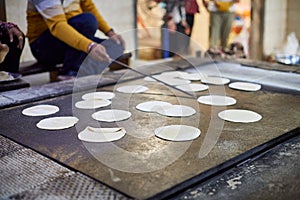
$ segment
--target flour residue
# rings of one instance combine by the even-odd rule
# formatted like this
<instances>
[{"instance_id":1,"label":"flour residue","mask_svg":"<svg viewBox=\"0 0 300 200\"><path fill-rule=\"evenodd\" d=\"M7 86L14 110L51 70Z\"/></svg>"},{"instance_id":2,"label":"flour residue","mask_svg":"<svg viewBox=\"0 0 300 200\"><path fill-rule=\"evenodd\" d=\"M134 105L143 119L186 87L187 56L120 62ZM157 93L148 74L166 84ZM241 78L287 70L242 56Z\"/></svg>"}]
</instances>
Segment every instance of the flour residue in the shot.
<instances>
[{"instance_id":1,"label":"flour residue","mask_svg":"<svg viewBox=\"0 0 300 200\"><path fill-rule=\"evenodd\" d=\"M239 177L236 177L227 181L228 187L229 187L233 190L237 188L237 185L241 185L243 183L239 180L243 177L241 176L237 176Z\"/></svg>"}]
</instances>

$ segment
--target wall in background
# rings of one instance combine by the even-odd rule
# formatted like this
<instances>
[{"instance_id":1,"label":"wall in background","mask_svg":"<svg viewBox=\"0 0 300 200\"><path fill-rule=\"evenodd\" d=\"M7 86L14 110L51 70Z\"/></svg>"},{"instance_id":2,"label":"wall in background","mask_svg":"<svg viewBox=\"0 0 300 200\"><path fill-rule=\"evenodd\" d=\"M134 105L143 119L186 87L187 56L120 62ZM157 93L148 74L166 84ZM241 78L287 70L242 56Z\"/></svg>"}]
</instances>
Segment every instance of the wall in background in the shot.
<instances>
[{"instance_id":1,"label":"wall in background","mask_svg":"<svg viewBox=\"0 0 300 200\"><path fill-rule=\"evenodd\" d=\"M283 44L286 36L287 18L287 1L277 0L266 0L265 3L264 14L265 12L264 20L263 47L263 54L265 55L269 55L273 53L274 51L278 51Z\"/></svg>"}]
</instances>

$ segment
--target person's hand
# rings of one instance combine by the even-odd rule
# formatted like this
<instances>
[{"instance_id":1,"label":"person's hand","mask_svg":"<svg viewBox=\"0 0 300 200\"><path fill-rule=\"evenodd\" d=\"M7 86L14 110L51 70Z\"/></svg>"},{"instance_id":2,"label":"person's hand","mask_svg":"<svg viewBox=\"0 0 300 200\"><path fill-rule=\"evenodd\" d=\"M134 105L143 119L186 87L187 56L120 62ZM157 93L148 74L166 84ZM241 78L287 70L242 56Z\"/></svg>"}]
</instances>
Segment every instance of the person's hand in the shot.
<instances>
[{"instance_id":1,"label":"person's hand","mask_svg":"<svg viewBox=\"0 0 300 200\"><path fill-rule=\"evenodd\" d=\"M168 29L171 33L175 33L177 29L175 22L173 20L169 20L167 26L168 24Z\"/></svg>"},{"instance_id":2,"label":"person's hand","mask_svg":"<svg viewBox=\"0 0 300 200\"><path fill-rule=\"evenodd\" d=\"M107 36L117 43L118 45L119 43L122 47L124 51L125 49L125 42L121 35L117 34L113 31L112 30L108 32L107 35Z\"/></svg>"},{"instance_id":3,"label":"person's hand","mask_svg":"<svg viewBox=\"0 0 300 200\"><path fill-rule=\"evenodd\" d=\"M0 62L1 64L4 60L6 56L9 51L9 48L6 44L2 44L0 41Z\"/></svg>"},{"instance_id":4,"label":"person's hand","mask_svg":"<svg viewBox=\"0 0 300 200\"><path fill-rule=\"evenodd\" d=\"M89 55L93 58L98 61L111 62L111 59L109 55L108 55L104 46L100 44L94 44L91 48L90 53L89 51Z\"/></svg>"},{"instance_id":5,"label":"person's hand","mask_svg":"<svg viewBox=\"0 0 300 200\"><path fill-rule=\"evenodd\" d=\"M10 40L10 42L13 42L14 35L15 36L17 37L19 42L18 43L17 48L22 49L23 47L24 35L17 26L13 27L12 27L8 29L8 33Z\"/></svg>"}]
</instances>

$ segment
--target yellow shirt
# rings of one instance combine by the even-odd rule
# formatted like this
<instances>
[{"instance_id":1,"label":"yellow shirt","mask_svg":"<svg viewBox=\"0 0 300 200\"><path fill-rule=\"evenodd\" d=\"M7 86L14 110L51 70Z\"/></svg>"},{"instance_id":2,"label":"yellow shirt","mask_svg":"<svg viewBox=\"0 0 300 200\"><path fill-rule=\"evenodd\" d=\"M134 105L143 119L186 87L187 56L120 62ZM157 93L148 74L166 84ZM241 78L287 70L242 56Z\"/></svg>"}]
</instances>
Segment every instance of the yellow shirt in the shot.
<instances>
[{"instance_id":1,"label":"yellow shirt","mask_svg":"<svg viewBox=\"0 0 300 200\"><path fill-rule=\"evenodd\" d=\"M98 22L98 27L103 33L107 33L111 29L110 27L98 11L92 0L63 0L63 5L61 0L28 0L27 11L27 23L28 27L26 36L28 37L30 43L37 39L43 32L49 29L52 35L57 38L69 45L77 49L82 51L87 52L88 46L92 41L84 36L67 23L68 19L84 12L89 12L93 14L96 18Z\"/></svg>"}]
</instances>

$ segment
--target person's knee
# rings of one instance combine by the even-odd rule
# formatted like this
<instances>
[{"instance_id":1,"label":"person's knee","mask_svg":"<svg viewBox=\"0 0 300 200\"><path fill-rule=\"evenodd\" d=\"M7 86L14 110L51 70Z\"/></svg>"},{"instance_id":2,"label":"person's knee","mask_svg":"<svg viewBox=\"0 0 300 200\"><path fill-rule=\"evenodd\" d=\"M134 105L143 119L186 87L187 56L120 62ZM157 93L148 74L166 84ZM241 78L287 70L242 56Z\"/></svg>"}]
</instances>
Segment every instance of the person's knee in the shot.
<instances>
[{"instance_id":1,"label":"person's knee","mask_svg":"<svg viewBox=\"0 0 300 200\"><path fill-rule=\"evenodd\" d=\"M78 15L70 19L69 19L68 23L78 31L86 36L91 34L92 35L95 33L98 28L98 23L94 15L86 12Z\"/></svg>"}]
</instances>

